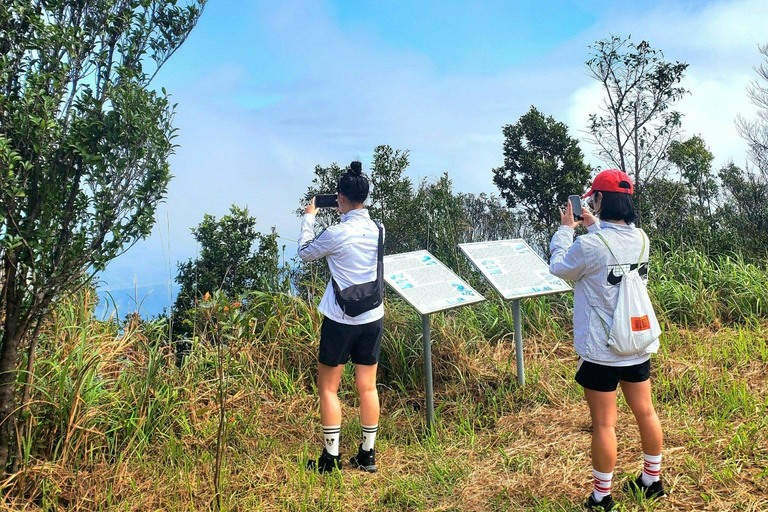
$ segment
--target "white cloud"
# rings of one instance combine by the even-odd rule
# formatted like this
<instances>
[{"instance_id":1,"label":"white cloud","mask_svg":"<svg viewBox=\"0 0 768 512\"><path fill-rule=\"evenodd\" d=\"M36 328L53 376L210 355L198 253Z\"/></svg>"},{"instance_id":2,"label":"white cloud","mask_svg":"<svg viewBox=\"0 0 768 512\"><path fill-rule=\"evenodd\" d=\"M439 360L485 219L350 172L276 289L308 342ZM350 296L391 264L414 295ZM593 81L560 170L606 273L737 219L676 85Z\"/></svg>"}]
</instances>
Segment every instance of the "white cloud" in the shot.
<instances>
[{"instance_id":1,"label":"white cloud","mask_svg":"<svg viewBox=\"0 0 768 512\"><path fill-rule=\"evenodd\" d=\"M175 262L195 255L195 244L189 232L208 213L221 217L232 203L249 206L262 232L274 225L287 240L295 238L300 221L293 215L298 199L311 181L315 164L346 163L359 156L366 162L376 144L411 150L411 177L437 176L447 171L459 191L494 192L491 169L503 162L501 126L515 122L531 105L569 124L572 135L583 138L588 114L595 111L601 97L598 85L587 78L582 62L587 58L586 45L613 32L650 40L653 46L664 49L667 59L691 62L686 85L693 93L678 106L685 115L684 128L690 135L701 133L719 159L743 159L744 145L735 134L733 119L737 113L749 113L744 87L750 78L750 67L759 62L756 46L768 25L763 1L748 0L712 5L694 12L675 6L621 19L612 16L533 63L500 73L483 75L437 75L427 56L390 46L373 33L341 30L322 1L265 3L255 12L243 11L260 39L292 76L288 84L262 83L269 70L250 71L236 56L222 54L219 68L202 70L188 85L170 90L178 103L179 148L172 162L173 175L167 205L159 211L160 223L153 236L110 265L105 277L113 288L131 283L135 273L140 286L155 283L166 286L169 259L175 276ZM163 256L159 231L172 254ZM294 243L287 241L289 257L294 253ZM245 49L249 42L234 41Z\"/></svg>"},{"instance_id":2,"label":"white cloud","mask_svg":"<svg viewBox=\"0 0 768 512\"><path fill-rule=\"evenodd\" d=\"M751 68L761 61L756 44L768 41L765 29L768 24L768 8L765 0L744 0L712 4L693 12L690 7L672 6L660 7L644 16L610 20L611 32L618 35L632 34L633 40L648 40L654 48L663 49L666 59L686 62L690 64L682 85L691 92L673 107L683 114L682 126L685 136L701 135L715 156L715 167L732 160L741 165L745 160L746 144L738 135L734 123L737 114L752 116L756 109L749 101L746 91L747 84L756 77ZM586 129L588 115L597 111L603 97L599 84L595 82L579 88L571 94L571 102L567 116L570 126L579 130ZM581 143L586 153L593 149L588 143ZM605 37L606 31L594 38Z\"/></svg>"}]
</instances>

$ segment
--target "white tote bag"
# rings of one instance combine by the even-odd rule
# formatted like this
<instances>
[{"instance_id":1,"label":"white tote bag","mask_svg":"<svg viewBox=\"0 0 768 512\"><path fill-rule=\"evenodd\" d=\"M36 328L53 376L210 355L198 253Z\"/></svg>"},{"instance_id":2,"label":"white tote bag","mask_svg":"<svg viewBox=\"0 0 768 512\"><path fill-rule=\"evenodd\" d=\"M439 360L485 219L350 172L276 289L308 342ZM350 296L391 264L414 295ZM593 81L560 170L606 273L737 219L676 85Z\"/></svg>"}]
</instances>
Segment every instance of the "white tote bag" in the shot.
<instances>
[{"instance_id":1,"label":"white tote bag","mask_svg":"<svg viewBox=\"0 0 768 512\"><path fill-rule=\"evenodd\" d=\"M643 244L637 268L628 272L624 272L620 285L617 305L614 312L612 325L608 334L608 344L617 354L626 356L639 354L660 337L661 330L647 291L647 287L639 273L639 269L646 246L646 234L640 230L643 240ZM602 240L617 263L621 265L603 236L598 233L597 236Z\"/></svg>"}]
</instances>

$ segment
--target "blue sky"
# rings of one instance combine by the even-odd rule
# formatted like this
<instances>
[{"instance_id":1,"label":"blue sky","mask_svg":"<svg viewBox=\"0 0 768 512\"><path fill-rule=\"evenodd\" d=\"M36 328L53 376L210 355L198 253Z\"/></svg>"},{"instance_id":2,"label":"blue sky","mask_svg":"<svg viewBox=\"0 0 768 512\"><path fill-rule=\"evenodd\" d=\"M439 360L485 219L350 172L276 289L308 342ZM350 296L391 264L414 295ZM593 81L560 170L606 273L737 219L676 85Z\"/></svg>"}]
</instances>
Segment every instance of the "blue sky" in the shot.
<instances>
[{"instance_id":1,"label":"blue sky","mask_svg":"<svg viewBox=\"0 0 768 512\"><path fill-rule=\"evenodd\" d=\"M751 68L760 62L756 44L768 42L768 6L765 0L616 2L607 0L539 1L307 1L210 0L197 28L156 78L155 86L165 86L177 104L178 149L171 160L173 179L152 236L112 262L102 276L102 293L110 293L120 305L120 316L135 308L133 297L143 302L142 313L155 314L172 301L176 262L196 256L196 247L189 230L200 222L204 214L225 215L231 203L249 207L262 232L276 226L289 255L294 253L299 221L293 213L316 164L346 163L358 157L367 165L374 146L384 144L411 151L410 175L416 180L448 173L458 191L494 193L491 170L502 162L502 125L514 123L532 105L569 125L572 135L583 138L587 117L601 101L600 88L585 75L589 44L612 33L647 40L664 51L667 59L691 63L685 83L692 94L680 103L686 135L701 134L721 164L730 159L743 164L745 147L734 131L733 117L754 112L744 88L755 76ZM591 163L599 164L588 145L581 144Z\"/></svg>"}]
</instances>

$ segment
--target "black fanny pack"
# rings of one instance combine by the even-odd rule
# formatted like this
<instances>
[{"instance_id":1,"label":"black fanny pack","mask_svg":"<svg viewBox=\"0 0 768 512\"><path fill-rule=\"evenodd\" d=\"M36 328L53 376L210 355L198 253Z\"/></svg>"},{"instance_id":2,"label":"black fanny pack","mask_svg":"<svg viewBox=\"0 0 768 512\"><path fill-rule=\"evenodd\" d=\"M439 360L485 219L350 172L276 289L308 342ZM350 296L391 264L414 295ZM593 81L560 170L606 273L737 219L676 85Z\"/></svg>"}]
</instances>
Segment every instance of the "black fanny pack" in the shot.
<instances>
[{"instance_id":1,"label":"black fanny pack","mask_svg":"<svg viewBox=\"0 0 768 512\"><path fill-rule=\"evenodd\" d=\"M384 252L383 239L383 227L376 221L374 221L379 229L378 242L377 269L377 275L376 280L360 284L353 285L345 289L341 290L333 277L331 279L333 288L335 293L336 301L346 316L355 317L365 312L372 310L382 304L383 300L384 285L383 272L383 256Z\"/></svg>"}]
</instances>

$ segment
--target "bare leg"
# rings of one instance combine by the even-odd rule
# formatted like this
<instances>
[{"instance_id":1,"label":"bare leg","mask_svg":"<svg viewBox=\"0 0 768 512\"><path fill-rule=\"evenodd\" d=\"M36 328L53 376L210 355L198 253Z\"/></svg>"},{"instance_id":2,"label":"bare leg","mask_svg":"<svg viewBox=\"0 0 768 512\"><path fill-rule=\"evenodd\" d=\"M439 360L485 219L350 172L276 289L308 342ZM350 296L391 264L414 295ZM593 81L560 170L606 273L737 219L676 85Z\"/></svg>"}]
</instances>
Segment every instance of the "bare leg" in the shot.
<instances>
[{"instance_id":1,"label":"bare leg","mask_svg":"<svg viewBox=\"0 0 768 512\"><path fill-rule=\"evenodd\" d=\"M615 426L617 418L616 391L610 392L602 392L584 389L585 397L590 409L593 430L591 447L593 469L603 473L610 473L614 471L617 455L617 445L615 431Z\"/></svg>"},{"instance_id":2,"label":"bare leg","mask_svg":"<svg viewBox=\"0 0 768 512\"><path fill-rule=\"evenodd\" d=\"M370 365L363 365L355 364L355 377L360 403L360 419L362 425L377 425L379 420L380 408L379 399L376 384L376 377L378 364Z\"/></svg>"},{"instance_id":3,"label":"bare leg","mask_svg":"<svg viewBox=\"0 0 768 512\"><path fill-rule=\"evenodd\" d=\"M318 363L318 377L317 384L320 403L321 424L326 426L331 425L340 425L342 417L340 402L338 396L338 390L344 365L340 365L333 367Z\"/></svg>"},{"instance_id":4,"label":"bare leg","mask_svg":"<svg viewBox=\"0 0 768 512\"><path fill-rule=\"evenodd\" d=\"M663 435L662 428L659 419L652 403L650 379L642 382L620 382L621 388L625 398L634 415L639 428L643 452L648 455L658 455L662 453Z\"/></svg>"}]
</instances>

